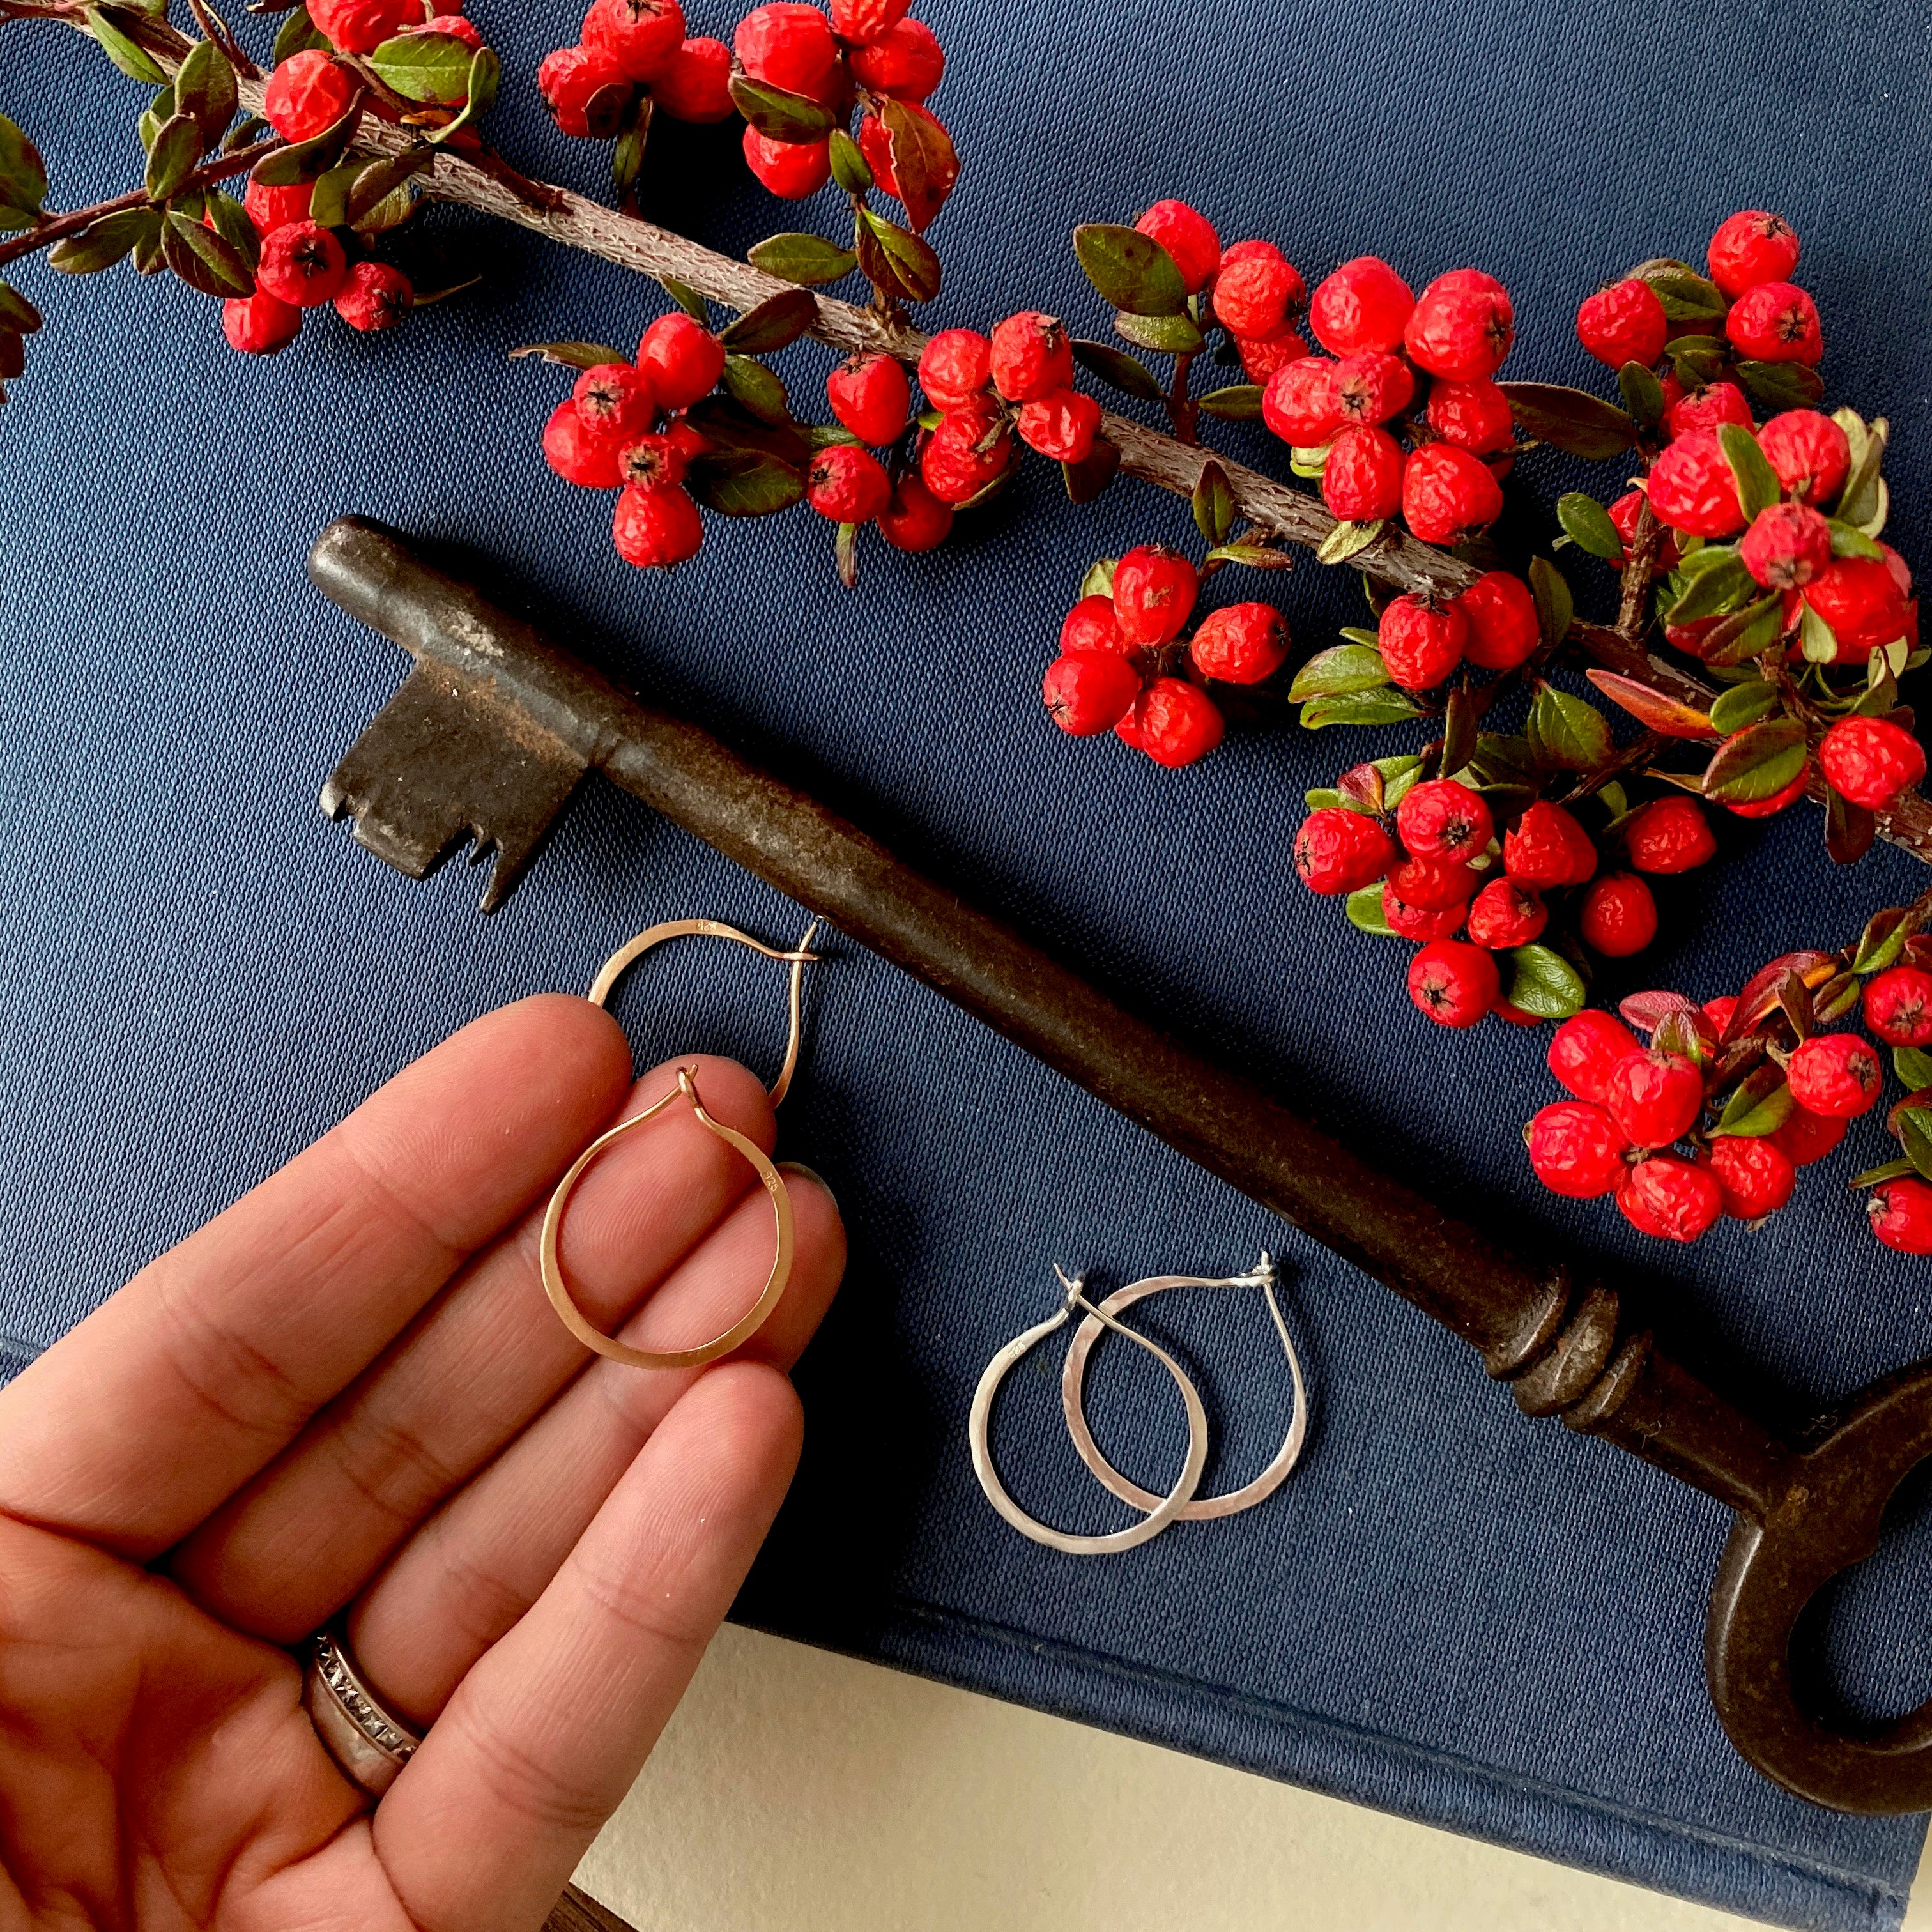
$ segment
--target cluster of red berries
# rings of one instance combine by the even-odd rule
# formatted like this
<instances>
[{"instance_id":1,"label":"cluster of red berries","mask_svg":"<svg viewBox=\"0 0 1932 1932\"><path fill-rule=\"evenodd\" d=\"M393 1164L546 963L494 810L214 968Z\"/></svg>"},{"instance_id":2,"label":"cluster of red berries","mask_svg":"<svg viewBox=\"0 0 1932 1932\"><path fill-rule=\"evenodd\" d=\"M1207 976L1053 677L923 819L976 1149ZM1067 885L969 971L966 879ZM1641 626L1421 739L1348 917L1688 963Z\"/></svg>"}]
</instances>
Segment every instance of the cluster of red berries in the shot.
<instances>
[{"instance_id":1,"label":"cluster of red berries","mask_svg":"<svg viewBox=\"0 0 1932 1932\"><path fill-rule=\"evenodd\" d=\"M1081 736L1108 731L1168 769L1186 766L1216 748L1224 734L1223 713L1202 686L1205 680L1252 686L1274 675L1286 660L1291 644L1282 613L1267 603L1245 602L1215 609L1185 637L1199 588L1199 576L1189 560L1161 545L1143 545L1130 550L1112 565L1108 587L1082 596L1062 625L1060 655L1046 673L1042 690L1048 713L1063 730Z\"/></svg>"},{"instance_id":2,"label":"cluster of red berries","mask_svg":"<svg viewBox=\"0 0 1932 1932\"><path fill-rule=\"evenodd\" d=\"M1698 867L1714 856L1716 842L1696 800L1669 796L1640 807L1615 828L1628 867L1598 877L1598 846L1575 815L1562 806L1540 800L1528 806L1498 836L1488 803L1478 792L1455 779L1436 778L1411 784L1395 806L1392 838L1385 815L1341 805L1315 810L1298 829L1293 848L1296 872L1310 890L1324 895L1352 894L1379 885L1382 918L1390 932L1420 944L1408 971L1408 988L1417 1007L1438 1024L1471 1027L1492 1012L1516 1024L1540 1023L1504 1000L1495 954L1538 943L1550 926L1552 892L1582 887L1573 906L1576 931L1585 944L1606 958L1629 957L1650 944L1658 930L1658 908L1643 874L1676 874Z\"/></svg>"},{"instance_id":3,"label":"cluster of red berries","mask_svg":"<svg viewBox=\"0 0 1932 1932\"><path fill-rule=\"evenodd\" d=\"M731 115L732 51L715 38L686 38L685 16L678 0L594 0L584 17L578 44L548 54L538 70L538 86L561 132L571 136L608 139L617 134L632 112L640 92L648 94L652 106L678 121L715 123Z\"/></svg>"}]
</instances>

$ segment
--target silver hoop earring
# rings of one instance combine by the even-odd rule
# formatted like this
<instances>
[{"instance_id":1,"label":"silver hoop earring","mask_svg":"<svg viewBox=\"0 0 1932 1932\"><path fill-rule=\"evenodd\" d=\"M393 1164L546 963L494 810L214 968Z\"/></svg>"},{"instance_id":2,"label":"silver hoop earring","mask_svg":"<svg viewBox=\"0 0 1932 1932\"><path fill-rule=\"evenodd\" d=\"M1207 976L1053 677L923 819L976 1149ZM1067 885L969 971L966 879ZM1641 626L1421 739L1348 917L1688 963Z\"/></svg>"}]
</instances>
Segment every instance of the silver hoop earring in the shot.
<instances>
[{"instance_id":1,"label":"silver hoop earring","mask_svg":"<svg viewBox=\"0 0 1932 1932\"><path fill-rule=\"evenodd\" d=\"M1289 1365L1293 1408L1282 1448L1262 1473L1239 1490L1211 1497L1189 1500L1174 1514L1180 1520L1210 1520L1232 1516L1255 1506L1270 1496L1295 1466L1305 1443L1308 1425L1308 1402L1301 1366L1274 1292L1278 1270L1265 1250L1255 1268L1245 1274L1220 1280L1174 1276L1148 1278L1121 1288L1102 1300L1077 1330L1069 1348L1061 1380L1064 1413L1075 1448L1089 1470L1115 1496L1139 1509L1153 1510L1160 1500L1122 1475L1100 1451L1083 1412L1084 1378L1089 1355L1106 1328L1132 1334L1113 1318L1139 1301L1172 1288L1260 1286Z\"/></svg>"},{"instance_id":2,"label":"silver hoop earring","mask_svg":"<svg viewBox=\"0 0 1932 1932\"><path fill-rule=\"evenodd\" d=\"M1067 1555L1086 1556L1118 1553L1144 1544L1169 1526L1189 1505L1204 1468L1208 1448L1208 1422L1199 1395L1178 1364L1157 1345L1124 1326L1084 1298L1082 1281L1070 1280L1056 1267L1056 1274L1066 1292L1061 1306L1052 1316L1012 1339L991 1359L976 1389L969 1420L969 1442L975 1472L990 1502L1010 1525L1032 1540ZM1190 1441L1187 1457L1179 1478L1167 1496L1136 1504L1149 1512L1142 1521L1114 1533L1092 1536L1069 1535L1038 1522L1019 1508L1001 1484L992 1460L988 1438L992 1407L998 1388L1011 1368L1041 1340L1066 1323L1076 1308L1085 1310L1088 1322L1115 1331L1153 1355L1168 1372L1180 1391L1187 1414Z\"/></svg>"}]
</instances>

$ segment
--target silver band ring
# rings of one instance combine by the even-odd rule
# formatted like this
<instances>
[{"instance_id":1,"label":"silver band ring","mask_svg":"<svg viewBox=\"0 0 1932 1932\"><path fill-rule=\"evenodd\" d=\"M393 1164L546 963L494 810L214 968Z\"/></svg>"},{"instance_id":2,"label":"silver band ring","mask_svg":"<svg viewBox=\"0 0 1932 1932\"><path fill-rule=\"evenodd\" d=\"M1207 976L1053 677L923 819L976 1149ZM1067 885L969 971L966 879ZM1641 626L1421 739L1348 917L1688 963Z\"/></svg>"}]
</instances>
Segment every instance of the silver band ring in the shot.
<instances>
[{"instance_id":1,"label":"silver band ring","mask_svg":"<svg viewBox=\"0 0 1932 1932\"><path fill-rule=\"evenodd\" d=\"M326 1630L314 1636L304 1675L303 1702L314 1729L333 1761L346 1777L364 1791L379 1799L393 1783L423 1740L382 1708L359 1676L344 1642Z\"/></svg>"}]
</instances>

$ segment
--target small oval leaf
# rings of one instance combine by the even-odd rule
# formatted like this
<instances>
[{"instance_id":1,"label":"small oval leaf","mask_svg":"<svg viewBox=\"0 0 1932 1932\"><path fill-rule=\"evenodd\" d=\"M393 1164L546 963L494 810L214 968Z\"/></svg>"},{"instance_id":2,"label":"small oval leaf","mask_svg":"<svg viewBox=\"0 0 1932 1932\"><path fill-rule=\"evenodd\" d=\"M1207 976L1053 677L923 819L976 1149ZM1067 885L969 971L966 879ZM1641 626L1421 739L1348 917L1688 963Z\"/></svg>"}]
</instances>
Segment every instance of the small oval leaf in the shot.
<instances>
[{"instance_id":1,"label":"small oval leaf","mask_svg":"<svg viewBox=\"0 0 1932 1932\"><path fill-rule=\"evenodd\" d=\"M1072 242L1078 263L1101 297L1117 310L1143 316L1181 316L1186 305L1186 289L1178 266L1160 242L1132 227L1108 224L1088 224L1076 228Z\"/></svg>"}]
</instances>

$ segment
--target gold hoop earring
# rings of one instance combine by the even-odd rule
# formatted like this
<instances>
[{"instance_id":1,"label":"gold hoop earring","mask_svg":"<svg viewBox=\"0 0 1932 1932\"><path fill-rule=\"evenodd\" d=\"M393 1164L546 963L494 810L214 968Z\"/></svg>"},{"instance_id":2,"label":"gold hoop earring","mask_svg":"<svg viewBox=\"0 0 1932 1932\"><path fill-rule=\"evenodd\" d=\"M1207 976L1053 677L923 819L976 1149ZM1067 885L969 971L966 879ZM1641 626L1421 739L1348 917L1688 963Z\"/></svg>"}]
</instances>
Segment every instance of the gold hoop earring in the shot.
<instances>
[{"instance_id":1,"label":"gold hoop earring","mask_svg":"<svg viewBox=\"0 0 1932 1932\"><path fill-rule=\"evenodd\" d=\"M560 1181L547 1207L540 1240L540 1270L548 1297L560 1319L580 1343L608 1359L639 1368L674 1369L700 1366L733 1351L754 1334L777 1306L788 1282L795 1246L793 1214L783 1176L754 1142L713 1118L704 1106L692 1067L680 1068L675 1087L656 1102L604 1132L585 1148ZM700 1124L751 1164L773 1207L776 1235L774 1261L765 1286L752 1307L722 1334L692 1349L645 1351L619 1342L592 1327L575 1304L562 1272L559 1250L562 1223L571 1195L587 1168L620 1137L661 1114L680 1098L688 1099ZM612 956L598 975L590 998L604 1006L620 977L636 959L662 941L677 937L699 936L728 939L772 959L790 963L789 1037L783 1066L768 1096L774 1108L785 1097L797 1064L802 1034L802 982L804 968L818 957L806 950L819 924L815 920L796 949L785 952L766 946L734 928L709 920L684 920L663 923L641 934Z\"/></svg>"}]
</instances>

